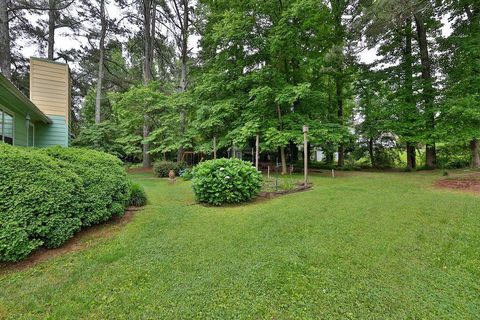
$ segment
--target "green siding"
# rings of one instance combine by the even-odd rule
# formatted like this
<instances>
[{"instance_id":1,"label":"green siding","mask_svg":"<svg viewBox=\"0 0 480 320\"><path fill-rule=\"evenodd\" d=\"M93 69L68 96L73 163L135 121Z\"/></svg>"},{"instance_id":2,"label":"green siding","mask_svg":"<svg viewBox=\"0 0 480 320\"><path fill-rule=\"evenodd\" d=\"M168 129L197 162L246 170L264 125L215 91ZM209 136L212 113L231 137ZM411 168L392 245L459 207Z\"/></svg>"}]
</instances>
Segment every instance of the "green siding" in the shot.
<instances>
[{"instance_id":1,"label":"green siding","mask_svg":"<svg viewBox=\"0 0 480 320\"><path fill-rule=\"evenodd\" d=\"M39 123L35 125L35 147L46 147L51 146L58 145L66 147L69 145L69 137L67 124L64 116L53 115L49 115L49 118L54 122L51 124L45 124Z\"/></svg>"},{"instance_id":2,"label":"green siding","mask_svg":"<svg viewBox=\"0 0 480 320\"><path fill-rule=\"evenodd\" d=\"M26 118L26 114L17 110L16 111L0 103L0 110L4 110L8 113L13 115L13 117L14 145L19 146L27 146L27 139ZM1 123L0 124L0 135L1 133ZM1 122L1 117L0 121Z\"/></svg>"},{"instance_id":3,"label":"green siding","mask_svg":"<svg viewBox=\"0 0 480 320\"><path fill-rule=\"evenodd\" d=\"M27 146L27 133L26 120L26 116L25 114L21 114L17 112L14 116L14 145L19 146Z\"/></svg>"}]
</instances>

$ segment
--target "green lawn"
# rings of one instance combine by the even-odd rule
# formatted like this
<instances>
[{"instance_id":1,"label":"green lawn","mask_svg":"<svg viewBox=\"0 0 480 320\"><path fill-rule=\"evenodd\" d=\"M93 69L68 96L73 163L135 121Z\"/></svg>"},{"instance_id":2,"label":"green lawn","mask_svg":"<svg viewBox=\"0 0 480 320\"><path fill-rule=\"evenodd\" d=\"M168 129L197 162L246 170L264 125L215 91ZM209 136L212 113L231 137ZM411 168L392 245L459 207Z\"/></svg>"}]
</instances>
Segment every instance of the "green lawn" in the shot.
<instances>
[{"instance_id":1,"label":"green lawn","mask_svg":"<svg viewBox=\"0 0 480 320\"><path fill-rule=\"evenodd\" d=\"M442 176L440 172L422 173L347 173L335 179L313 176L314 190L241 206L222 208L195 205L189 182L178 181L175 185L143 173L131 177L145 186L151 205L135 215L131 222L109 237L97 239L86 249L62 255L23 270L0 274L0 318L23 319L43 318L56 319L102 318L123 319L233 319L389 319L477 319L480 314L480 197L434 189L431 183Z\"/></svg>"}]
</instances>

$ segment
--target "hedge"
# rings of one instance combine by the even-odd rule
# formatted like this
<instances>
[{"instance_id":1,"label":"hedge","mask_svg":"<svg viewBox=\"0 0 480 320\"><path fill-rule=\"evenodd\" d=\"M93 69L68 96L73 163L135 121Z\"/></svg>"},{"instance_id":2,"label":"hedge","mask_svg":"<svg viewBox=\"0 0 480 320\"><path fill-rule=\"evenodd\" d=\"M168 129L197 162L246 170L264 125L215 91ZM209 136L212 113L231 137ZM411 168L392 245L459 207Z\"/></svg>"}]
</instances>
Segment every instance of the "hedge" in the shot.
<instances>
[{"instance_id":1,"label":"hedge","mask_svg":"<svg viewBox=\"0 0 480 320\"><path fill-rule=\"evenodd\" d=\"M72 148L31 149L14 147L0 143L0 261L19 261L40 246L57 247L73 236L80 228L104 221L115 215L122 215L130 200L130 184L120 161L115 157L96 151Z\"/></svg>"},{"instance_id":2,"label":"hedge","mask_svg":"<svg viewBox=\"0 0 480 320\"><path fill-rule=\"evenodd\" d=\"M25 257L33 250L43 245L50 247L57 247L73 236L80 229L83 216L82 199L85 193L81 178L72 171L59 165L57 161L45 155L6 145L1 142L0 147L0 261L16 261Z\"/></svg>"},{"instance_id":3,"label":"hedge","mask_svg":"<svg viewBox=\"0 0 480 320\"><path fill-rule=\"evenodd\" d=\"M83 181L83 185L85 190L85 196L83 200L84 208L84 215L82 221L82 226L88 226L108 220L114 215L118 216L123 215L125 206L128 204L130 195L130 186L127 180L125 171L120 160L113 156L102 152L86 149L54 147L53 148L41 149L38 151L46 154L58 160L60 165L75 172Z\"/></svg>"}]
</instances>

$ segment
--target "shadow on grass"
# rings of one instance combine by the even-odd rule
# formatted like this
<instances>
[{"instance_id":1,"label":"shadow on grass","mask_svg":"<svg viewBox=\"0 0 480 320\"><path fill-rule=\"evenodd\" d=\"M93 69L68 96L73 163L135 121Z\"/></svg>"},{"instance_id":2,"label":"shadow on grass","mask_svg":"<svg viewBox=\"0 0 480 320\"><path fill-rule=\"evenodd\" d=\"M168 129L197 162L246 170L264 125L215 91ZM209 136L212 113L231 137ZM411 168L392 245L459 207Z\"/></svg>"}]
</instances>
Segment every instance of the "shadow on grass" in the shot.
<instances>
[{"instance_id":1,"label":"shadow on grass","mask_svg":"<svg viewBox=\"0 0 480 320\"><path fill-rule=\"evenodd\" d=\"M118 217L120 216L113 217L109 220L103 223L86 228L80 231L73 237L66 242L61 247L50 249L42 247L36 250L23 260L18 262L8 262L0 263L0 274L5 274L11 272L19 271L33 266L41 262L46 261L54 257L73 252L77 252L93 246L99 242L94 240L110 238L116 234L129 222L138 211L143 210L143 207L138 208L130 207L126 209L124 216Z\"/></svg>"}]
</instances>

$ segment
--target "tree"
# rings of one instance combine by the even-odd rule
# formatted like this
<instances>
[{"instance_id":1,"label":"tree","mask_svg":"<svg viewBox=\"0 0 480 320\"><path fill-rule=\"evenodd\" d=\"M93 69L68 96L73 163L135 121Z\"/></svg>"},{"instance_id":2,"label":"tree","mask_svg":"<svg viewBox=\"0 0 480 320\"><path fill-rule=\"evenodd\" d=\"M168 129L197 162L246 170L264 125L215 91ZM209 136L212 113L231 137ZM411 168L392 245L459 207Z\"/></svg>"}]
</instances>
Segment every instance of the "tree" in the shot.
<instances>
[{"instance_id":1,"label":"tree","mask_svg":"<svg viewBox=\"0 0 480 320\"><path fill-rule=\"evenodd\" d=\"M9 18L9 13L8 2L10 1L4 0L0 0L0 43L3 43L0 47L0 71L7 79L11 79L11 60L10 41Z\"/></svg>"},{"instance_id":2,"label":"tree","mask_svg":"<svg viewBox=\"0 0 480 320\"><path fill-rule=\"evenodd\" d=\"M192 17L193 9L192 5L193 1L189 0L168 0L163 3L162 10L166 26L172 33L179 53L180 69L178 92L182 93L187 90L188 82L188 70L189 51L188 42L193 22ZM186 118L186 111L184 106L180 108L179 116L180 120L179 124L180 130L180 140L184 139ZM184 149L183 143L180 143L177 155L177 161L181 161Z\"/></svg>"},{"instance_id":3,"label":"tree","mask_svg":"<svg viewBox=\"0 0 480 320\"><path fill-rule=\"evenodd\" d=\"M392 90L396 92L395 96L401 99L395 105L399 122L395 126L394 132L400 135L406 143L407 157L407 166L410 170L416 166L415 151L415 144L421 141L426 144L426 167L436 167L435 141L436 137L435 119L438 109L435 104L435 94L431 55L429 51L428 35L429 31L434 35L439 25L434 17L434 5L428 1L407 0L402 2L386 0L371 3L367 8L366 18L373 23L367 25L366 34L371 40L382 39L380 52L384 57L383 62L396 65L384 69L393 75ZM414 74L418 64L421 71L421 78L416 80ZM414 92L420 92L421 100L416 98ZM416 49L412 43L415 38L417 46ZM416 37L414 37L413 23L414 23ZM422 119L423 125L419 123L418 119ZM403 83L399 90L398 84ZM417 87L416 82L420 83Z\"/></svg>"},{"instance_id":4,"label":"tree","mask_svg":"<svg viewBox=\"0 0 480 320\"><path fill-rule=\"evenodd\" d=\"M454 30L450 36L442 42L444 54L442 64L446 77L444 85L444 106L440 124L446 140L461 144L467 141L471 154L471 165L475 168L480 168L479 142L480 136L480 21L480 5L475 1L449 1L445 3L445 8L452 12L454 21L453 25Z\"/></svg>"},{"instance_id":5,"label":"tree","mask_svg":"<svg viewBox=\"0 0 480 320\"><path fill-rule=\"evenodd\" d=\"M99 0L100 2L99 17L101 29L100 33L99 48L98 74L96 90L95 115L95 121L97 124L101 122L101 109L102 87L102 83L104 75L104 65L105 43L105 39L107 31L107 23L105 7L105 0Z\"/></svg>"}]
</instances>

